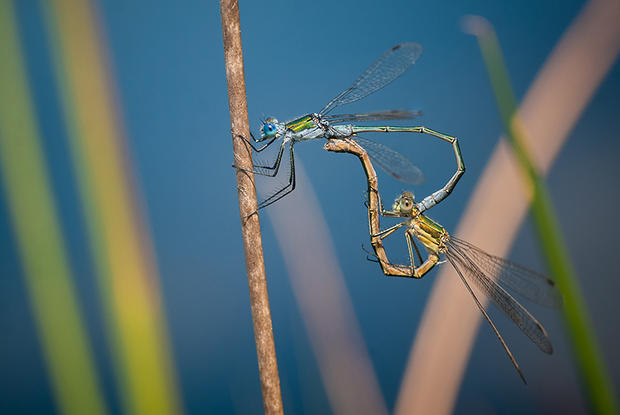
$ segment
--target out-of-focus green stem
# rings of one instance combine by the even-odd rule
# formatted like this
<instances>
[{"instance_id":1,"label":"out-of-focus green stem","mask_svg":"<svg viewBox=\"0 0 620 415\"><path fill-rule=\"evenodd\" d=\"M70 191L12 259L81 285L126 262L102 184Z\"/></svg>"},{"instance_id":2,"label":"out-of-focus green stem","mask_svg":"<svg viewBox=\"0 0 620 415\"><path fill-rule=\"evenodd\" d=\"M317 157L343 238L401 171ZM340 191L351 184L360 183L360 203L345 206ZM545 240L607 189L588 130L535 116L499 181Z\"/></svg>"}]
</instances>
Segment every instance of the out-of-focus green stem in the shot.
<instances>
[{"instance_id":1,"label":"out-of-focus green stem","mask_svg":"<svg viewBox=\"0 0 620 415\"><path fill-rule=\"evenodd\" d=\"M532 211L538 238L548 266L564 298L563 316L572 342L574 354L582 375L582 381L587 391L592 409L598 414L618 414L618 405L609 376L605 368L602 358L572 263L563 239L545 183L541 178L529 154L524 138L525 133L516 112L517 105L495 32L490 25L485 25L484 29L476 33L507 136L525 176L525 180L532 193Z\"/></svg>"},{"instance_id":2,"label":"out-of-focus green stem","mask_svg":"<svg viewBox=\"0 0 620 415\"><path fill-rule=\"evenodd\" d=\"M72 276L57 215L43 154L39 141L39 132L30 97L19 41L13 2L0 0L0 174L21 259L26 284L52 389L59 414L103 414L107 412L94 364L90 347L72 281Z\"/></svg>"},{"instance_id":3,"label":"out-of-focus green stem","mask_svg":"<svg viewBox=\"0 0 620 415\"><path fill-rule=\"evenodd\" d=\"M165 308L151 239L140 202L140 189L134 183L131 159L125 139L125 133L112 70L113 64L108 58L104 28L95 0L55 0L42 2L56 80L67 131L68 142L84 212L95 273L99 287L116 379L123 414L175 415L183 412L166 320Z\"/></svg>"}]
</instances>

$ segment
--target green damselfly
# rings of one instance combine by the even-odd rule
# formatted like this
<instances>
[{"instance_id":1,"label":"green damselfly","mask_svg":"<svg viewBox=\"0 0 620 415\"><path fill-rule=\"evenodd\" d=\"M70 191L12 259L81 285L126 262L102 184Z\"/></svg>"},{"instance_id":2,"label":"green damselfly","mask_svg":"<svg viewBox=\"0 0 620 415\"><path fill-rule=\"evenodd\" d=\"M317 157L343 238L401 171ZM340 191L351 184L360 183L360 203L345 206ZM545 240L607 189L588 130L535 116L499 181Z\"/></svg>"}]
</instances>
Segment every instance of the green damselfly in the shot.
<instances>
[{"instance_id":1,"label":"green damselfly","mask_svg":"<svg viewBox=\"0 0 620 415\"><path fill-rule=\"evenodd\" d=\"M532 341L543 352L551 354L553 349L545 328L508 291L513 292L536 303L553 308L561 307L562 298L553 281L538 273L515 263L487 253L467 242L449 234L444 227L423 213L443 199L439 195L445 195L445 188L453 189L460 177L459 171L464 170L463 160L456 148L454 150L457 157L457 172L441 190L416 203L413 192L403 191L396 199L391 210L384 210L380 198L376 173L364 148L353 139L333 140L325 145L326 150L351 153L359 157L368 181L367 202L370 235L374 253L367 252L379 263L385 275L413 278L421 278L438 264L443 255L452 265L483 315L492 328L524 383L525 378L511 351L476 295L472 286L514 322ZM405 229L405 237L409 255L410 265L393 264L389 261L382 240L401 228ZM379 216L406 219L401 222L384 230L380 229ZM415 241L423 245L428 255L424 261Z\"/></svg>"},{"instance_id":2,"label":"green damselfly","mask_svg":"<svg viewBox=\"0 0 620 415\"><path fill-rule=\"evenodd\" d=\"M423 49L419 44L410 42L396 45L386 52L375 62L349 87L335 97L319 112L305 115L283 123L274 118L267 118L263 123L260 130L260 138L250 140L240 135L236 135L251 145L255 151L260 152L281 138L281 144L277 155L272 165L254 165L253 173L274 178L278 173L286 146L289 145L290 176L287 184L259 203L257 210L272 204L294 190L295 182L294 145L299 142L316 139L324 138L329 140L354 136L357 141L362 144L374 162L393 177L410 184L419 184L424 180L421 170L399 153L382 144L360 137L359 133L381 132L392 133L423 133L451 142L458 148L457 139L420 126L409 127L391 126L361 126L350 124L335 124L346 122L360 122L384 120L398 120L414 118L418 113L404 110L396 110L354 114L330 115L332 110L342 105L357 101L381 89L407 71L417 61ZM254 143L266 142L257 148Z\"/></svg>"},{"instance_id":3,"label":"green damselfly","mask_svg":"<svg viewBox=\"0 0 620 415\"><path fill-rule=\"evenodd\" d=\"M390 269L398 268L397 272L383 271L388 275L395 275L416 278L421 278L439 262L440 256L444 256L453 267L481 312L492 328L524 383L525 378L511 351L488 314L478 299L472 287L485 296L500 310L513 321L526 336L543 352L551 354L553 350L546 331L540 322L507 291L509 290L539 304L557 308L561 303L561 296L554 283L543 275L503 258L489 254L473 245L448 233L445 228L421 212L427 209L422 203L415 203L413 192L405 191L396 198L392 210L384 211L380 205L378 211L381 216L405 218L405 220L389 228L371 234L371 238L383 239L401 227L405 227L405 236L409 253L410 265L391 265ZM423 261L415 241L422 243L428 254L427 258ZM412 246L415 250L420 265L416 267Z\"/></svg>"}]
</instances>

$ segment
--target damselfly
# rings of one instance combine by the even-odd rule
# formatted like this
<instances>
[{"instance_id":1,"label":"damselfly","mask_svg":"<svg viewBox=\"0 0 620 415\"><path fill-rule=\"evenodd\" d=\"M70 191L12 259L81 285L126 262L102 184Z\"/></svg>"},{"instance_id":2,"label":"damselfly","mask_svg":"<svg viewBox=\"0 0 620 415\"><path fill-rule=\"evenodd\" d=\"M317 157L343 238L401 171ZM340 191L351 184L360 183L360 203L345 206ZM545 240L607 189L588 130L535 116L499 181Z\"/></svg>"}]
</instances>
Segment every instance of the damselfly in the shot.
<instances>
[{"instance_id":1,"label":"damselfly","mask_svg":"<svg viewBox=\"0 0 620 415\"><path fill-rule=\"evenodd\" d=\"M349 124L336 125L333 123L409 119L418 114L412 111L396 110L354 114L328 115L332 110L342 105L359 100L379 90L400 76L414 64L422 52L422 47L416 43L402 43L391 48L374 63L348 88L336 96L320 112L305 115L283 123L274 118L267 118L262 125L260 131L260 138L251 137L251 141L241 135L237 135L250 144L255 151L261 152L277 140L282 139L278 153L272 165L254 165L253 173L274 178L278 173L286 146L290 144L289 149L290 176L287 184L259 203L257 210L268 206L294 190L295 184L294 145L298 142L321 138L332 139L349 137L355 135L355 139L362 144L375 163L392 176L406 183L417 184L423 182L423 175L420 170L402 155L386 146L358 136L357 133L376 132L391 132L424 133L456 144L456 138L445 135L420 126L410 127L388 126L361 126ZM262 146L256 147L253 143L266 142Z\"/></svg>"},{"instance_id":2,"label":"damselfly","mask_svg":"<svg viewBox=\"0 0 620 415\"><path fill-rule=\"evenodd\" d=\"M480 293L486 296L495 306L505 314L545 353L552 354L552 346L545 329L508 291L509 290L539 304L551 307L559 307L562 302L561 295L551 280L540 274L515 263L487 253L471 244L451 235L439 224L423 213L439 201L435 195L443 195L446 187L416 204L413 192L405 191L397 197L391 210L387 211L383 209L378 189L378 183L374 169L363 148L352 140L335 140L326 144L325 148L331 151L348 152L357 155L360 159L367 177L368 185L367 203L371 241L374 251L373 257L379 262L385 275L415 278L421 278L439 263L440 257L444 256L454 268L479 309L495 333L521 378L525 382L524 376L511 351L488 314L478 299L472 286ZM405 237L409 253L410 265L400 265L392 263L388 260L382 240L401 228L405 229ZM384 230L380 230L379 215L386 217L398 217L406 220ZM464 167L460 153L456 151L458 169L446 186L452 189L458 180L458 170ZM422 243L427 252L427 257L424 261L415 241Z\"/></svg>"}]
</instances>

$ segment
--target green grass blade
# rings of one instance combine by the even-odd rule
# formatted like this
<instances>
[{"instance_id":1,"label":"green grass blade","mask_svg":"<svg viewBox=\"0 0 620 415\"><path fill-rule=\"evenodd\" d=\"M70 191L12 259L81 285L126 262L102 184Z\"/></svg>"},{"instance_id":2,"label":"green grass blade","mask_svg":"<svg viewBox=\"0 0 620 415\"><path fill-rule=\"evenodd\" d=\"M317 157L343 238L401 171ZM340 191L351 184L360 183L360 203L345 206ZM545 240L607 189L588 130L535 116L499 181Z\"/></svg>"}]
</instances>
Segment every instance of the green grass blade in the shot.
<instances>
[{"instance_id":1,"label":"green grass blade","mask_svg":"<svg viewBox=\"0 0 620 415\"><path fill-rule=\"evenodd\" d=\"M89 240L106 319L107 335L112 352L112 357L123 413L132 414L181 414L183 409L167 325L165 310L154 253L140 202L140 192L134 181L119 104L116 98L113 72L109 70L114 64L109 61L101 17L94 1L70 0L42 1L57 83L68 133L68 141L85 216Z\"/></svg>"},{"instance_id":2,"label":"green grass blade","mask_svg":"<svg viewBox=\"0 0 620 415\"><path fill-rule=\"evenodd\" d=\"M50 187L43 154L39 141L39 133L30 97L17 31L16 19L11 1L0 1L0 92L0 173L22 263L27 288L53 391L59 412L65 414L103 414L107 412L93 361L89 344L72 281L72 277Z\"/></svg>"},{"instance_id":3,"label":"green grass blade","mask_svg":"<svg viewBox=\"0 0 620 415\"><path fill-rule=\"evenodd\" d=\"M532 193L532 212L539 241L547 264L564 298L563 316L572 343L574 355L593 411L600 414L617 414L619 406L596 339L581 290L569 255L545 184L533 163L525 143L523 130L516 112L517 105L496 35L489 24L477 37L507 136L525 176L526 182Z\"/></svg>"}]
</instances>

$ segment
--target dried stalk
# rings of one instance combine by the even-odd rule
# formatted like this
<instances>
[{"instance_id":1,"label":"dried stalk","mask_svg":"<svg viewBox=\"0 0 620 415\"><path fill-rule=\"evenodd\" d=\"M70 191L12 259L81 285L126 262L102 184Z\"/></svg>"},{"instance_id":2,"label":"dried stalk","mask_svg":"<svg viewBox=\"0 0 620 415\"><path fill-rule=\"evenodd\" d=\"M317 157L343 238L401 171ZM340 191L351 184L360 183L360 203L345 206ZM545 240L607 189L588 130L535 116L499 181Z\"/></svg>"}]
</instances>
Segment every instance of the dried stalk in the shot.
<instances>
[{"instance_id":1,"label":"dried stalk","mask_svg":"<svg viewBox=\"0 0 620 415\"><path fill-rule=\"evenodd\" d=\"M253 174L237 169L236 175L244 250L249 289L251 307L264 408L266 414L282 414L283 410L275 348L268 296L259 219L257 214L252 214L257 209L257 200ZM220 3L226 71L233 141L234 163L242 169L251 170L253 166L250 147L235 134L249 135L249 128L240 28L239 8L237 0L221 0Z\"/></svg>"},{"instance_id":2,"label":"dried stalk","mask_svg":"<svg viewBox=\"0 0 620 415\"><path fill-rule=\"evenodd\" d=\"M381 206L380 196L378 190L378 181L376 173L367 153L354 139L335 139L327 142L324 147L327 151L349 153L355 155L359 158L368 181L367 199L368 207L369 230L371 237L371 243L378 261L380 264L385 275L402 276L410 276L410 270L401 266L391 264L387 257L382 240L379 235L380 230L379 217L379 210Z\"/></svg>"}]
</instances>

